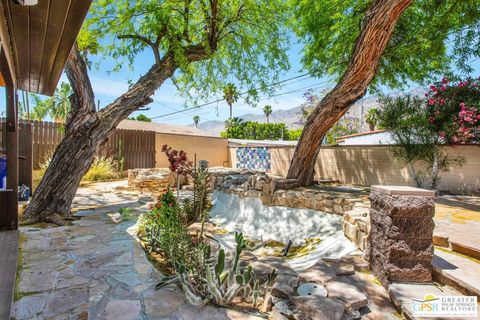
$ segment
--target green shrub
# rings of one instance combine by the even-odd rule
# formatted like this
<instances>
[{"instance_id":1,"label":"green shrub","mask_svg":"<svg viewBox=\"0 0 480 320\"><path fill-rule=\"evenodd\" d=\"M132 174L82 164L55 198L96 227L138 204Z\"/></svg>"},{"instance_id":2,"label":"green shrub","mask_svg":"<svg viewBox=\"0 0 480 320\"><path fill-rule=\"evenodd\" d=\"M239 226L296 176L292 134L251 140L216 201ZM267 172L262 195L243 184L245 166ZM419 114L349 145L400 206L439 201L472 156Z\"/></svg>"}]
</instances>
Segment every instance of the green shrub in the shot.
<instances>
[{"instance_id":1,"label":"green shrub","mask_svg":"<svg viewBox=\"0 0 480 320\"><path fill-rule=\"evenodd\" d=\"M39 176L42 177L45 173L51 162L52 156L53 158L53 152L55 151L47 151L45 155L42 162L39 165L40 169L39 170Z\"/></svg>"},{"instance_id":2,"label":"green shrub","mask_svg":"<svg viewBox=\"0 0 480 320\"><path fill-rule=\"evenodd\" d=\"M133 211L133 209L131 208L125 207L127 208L120 208L119 211L118 211L122 219L122 221L127 221L131 219Z\"/></svg>"},{"instance_id":3,"label":"green shrub","mask_svg":"<svg viewBox=\"0 0 480 320\"><path fill-rule=\"evenodd\" d=\"M117 178L120 176L117 170L117 164L113 157L97 156L94 160L90 168L81 180L86 181L105 181Z\"/></svg>"},{"instance_id":4,"label":"green shrub","mask_svg":"<svg viewBox=\"0 0 480 320\"><path fill-rule=\"evenodd\" d=\"M173 275L165 277L155 288L159 289L170 284L177 284L183 291L189 304L200 305L213 301L216 305L230 305L235 297L251 298L254 307L257 307L257 299L266 295L271 289L276 276L276 270L271 273L266 282L256 279L251 266L240 268L239 258L247 243L242 234L235 234L236 248L231 254L226 254L223 248L214 253L202 231L196 235L189 235L188 224L194 221L202 220L202 228L208 213L207 196L209 176L207 166L200 166L191 173L194 179L195 189L195 196L193 201L187 201L179 205L173 193L169 190L159 197L153 209L142 217L138 235L145 245L148 252L161 254L162 267L173 271ZM233 257L232 263L228 263L227 257Z\"/></svg>"},{"instance_id":5,"label":"green shrub","mask_svg":"<svg viewBox=\"0 0 480 320\"><path fill-rule=\"evenodd\" d=\"M235 123L229 123L226 127L226 131L221 132L221 136L225 138L245 139L252 140L278 140L282 139L287 141L292 140L298 140L301 133L301 129L293 130L289 130L285 124L281 123L261 123L249 121L244 122L240 121Z\"/></svg>"},{"instance_id":6,"label":"green shrub","mask_svg":"<svg viewBox=\"0 0 480 320\"><path fill-rule=\"evenodd\" d=\"M96 156L90 168L87 172L82 179L82 181L106 181L117 178L121 175L119 173L117 170L117 163L113 157ZM47 153L42 163L40 163L39 178L40 179L42 178L50 164L53 156L53 151Z\"/></svg>"},{"instance_id":7,"label":"green shrub","mask_svg":"<svg viewBox=\"0 0 480 320\"><path fill-rule=\"evenodd\" d=\"M151 211L144 215L139 231L139 237L145 244L149 253L154 252L162 254L167 260L172 268L174 260L183 264L190 265L190 256L193 246L192 240L188 233L187 225L185 223L181 208L178 204L175 197L172 192L169 190L160 196L155 206Z\"/></svg>"}]
</instances>

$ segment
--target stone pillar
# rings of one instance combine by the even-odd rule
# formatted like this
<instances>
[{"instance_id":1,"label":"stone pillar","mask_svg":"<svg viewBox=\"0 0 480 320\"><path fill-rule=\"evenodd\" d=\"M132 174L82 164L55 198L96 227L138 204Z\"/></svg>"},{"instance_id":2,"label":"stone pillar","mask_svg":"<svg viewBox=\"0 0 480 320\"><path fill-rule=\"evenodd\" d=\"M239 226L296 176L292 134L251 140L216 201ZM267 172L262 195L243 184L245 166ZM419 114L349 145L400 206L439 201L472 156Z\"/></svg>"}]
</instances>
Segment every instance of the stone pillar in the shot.
<instances>
[{"instance_id":1,"label":"stone pillar","mask_svg":"<svg viewBox=\"0 0 480 320\"><path fill-rule=\"evenodd\" d=\"M432 280L433 235L434 223L433 219L434 211L433 191L410 187L400 186L372 186L370 195L371 207L370 213L371 229L369 242L370 246L370 260L372 272L387 289L391 282L428 282Z\"/></svg>"}]
</instances>

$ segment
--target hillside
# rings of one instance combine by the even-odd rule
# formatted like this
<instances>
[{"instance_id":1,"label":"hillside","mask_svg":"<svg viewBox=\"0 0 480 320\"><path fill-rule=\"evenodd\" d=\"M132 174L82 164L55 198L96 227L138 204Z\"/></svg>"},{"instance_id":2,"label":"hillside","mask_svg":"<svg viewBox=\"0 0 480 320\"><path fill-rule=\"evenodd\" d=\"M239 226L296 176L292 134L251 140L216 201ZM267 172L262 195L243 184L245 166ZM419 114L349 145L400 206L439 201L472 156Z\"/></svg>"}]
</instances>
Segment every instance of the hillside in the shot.
<instances>
[{"instance_id":1,"label":"hillside","mask_svg":"<svg viewBox=\"0 0 480 320\"><path fill-rule=\"evenodd\" d=\"M270 116L270 121L284 123L291 129L295 129L300 127L297 123L299 120L300 107L296 107L291 109L274 111ZM377 97L373 96L361 100L354 104L347 114L349 116L357 118L362 122L362 131L368 130L368 125L364 124L363 117L369 109L378 105ZM224 121L214 120L216 121L210 121L200 122L198 128L218 135L224 130ZM262 123L266 122L265 116L263 114L259 115L255 114L245 114L239 117L246 121L254 121Z\"/></svg>"}]
</instances>

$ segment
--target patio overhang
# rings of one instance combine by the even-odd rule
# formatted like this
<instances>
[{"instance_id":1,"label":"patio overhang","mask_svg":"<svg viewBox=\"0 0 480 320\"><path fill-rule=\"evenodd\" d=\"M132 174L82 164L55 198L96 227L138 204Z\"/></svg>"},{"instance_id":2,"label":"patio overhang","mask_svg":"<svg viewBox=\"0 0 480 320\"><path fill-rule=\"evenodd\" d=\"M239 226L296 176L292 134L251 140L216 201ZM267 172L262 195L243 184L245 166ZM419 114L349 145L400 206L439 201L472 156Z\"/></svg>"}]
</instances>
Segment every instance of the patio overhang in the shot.
<instances>
[{"instance_id":1,"label":"patio overhang","mask_svg":"<svg viewBox=\"0 0 480 320\"><path fill-rule=\"evenodd\" d=\"M16 88L26 91L46 95L53 95L69 54L86 16L92 0L38 0L37 4L32 6L20 5L15 0L0 0L0 38L3 50Z\"/></svg>"}]
</instances>

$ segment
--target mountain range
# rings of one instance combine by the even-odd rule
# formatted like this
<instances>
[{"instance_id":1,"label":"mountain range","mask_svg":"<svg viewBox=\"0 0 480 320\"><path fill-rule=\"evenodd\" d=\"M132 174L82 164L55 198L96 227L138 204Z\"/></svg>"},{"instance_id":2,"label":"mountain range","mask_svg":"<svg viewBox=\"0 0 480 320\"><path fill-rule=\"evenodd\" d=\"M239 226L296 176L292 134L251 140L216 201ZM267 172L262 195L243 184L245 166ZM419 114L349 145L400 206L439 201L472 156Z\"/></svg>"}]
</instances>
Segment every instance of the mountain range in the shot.
<instances>
[{"instance_id":1,"label":"mountain range","mask_svg":"<svg viewBox=\"0 0 480 320\"><path fill-rule=\"evenodd\" d=\"M285 123L288 128L292 129L296 129L301 127L298 123L300 119L300 115L301 107L300 106L289 109L274 110L270 116L270 123ZM360 122L362 131L368 130L368 125L365 124L364 117L367 111L371 108L378 106L378 98L375 96L371 96L358 101L354 104L347 113L346 116L357 118ZM211 121L199 122L198 128L215 134L220 136L220 132L224 130L224 121L215 120ZM251 113L238 116L245 121L252 121L262 123L266 123L266 117L262 114L252 114Z\"/></svg>"}]
</instances>

